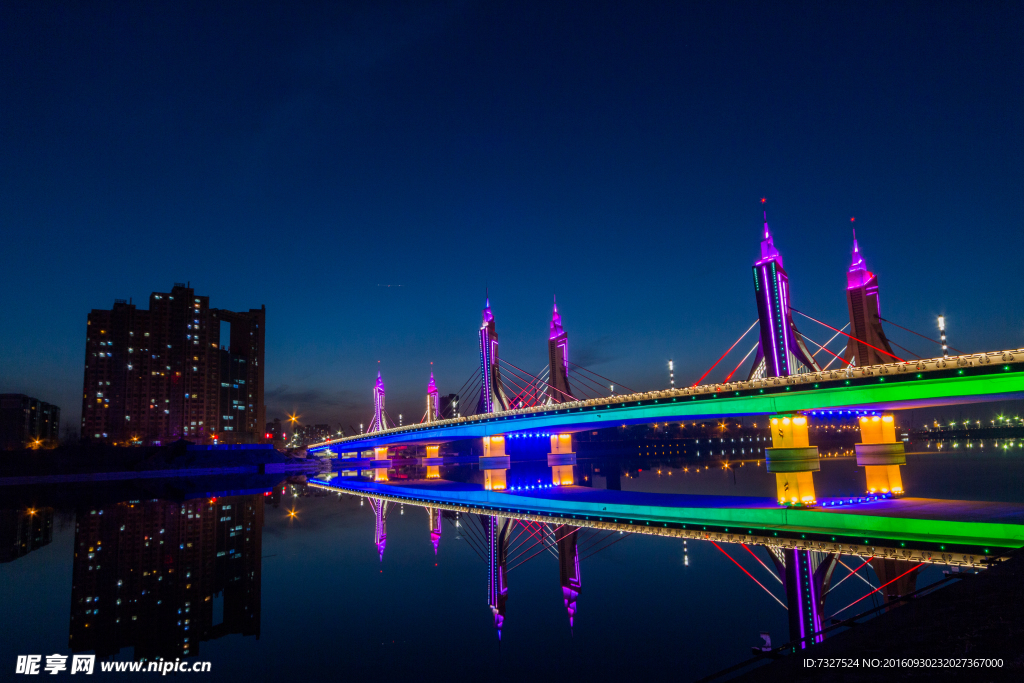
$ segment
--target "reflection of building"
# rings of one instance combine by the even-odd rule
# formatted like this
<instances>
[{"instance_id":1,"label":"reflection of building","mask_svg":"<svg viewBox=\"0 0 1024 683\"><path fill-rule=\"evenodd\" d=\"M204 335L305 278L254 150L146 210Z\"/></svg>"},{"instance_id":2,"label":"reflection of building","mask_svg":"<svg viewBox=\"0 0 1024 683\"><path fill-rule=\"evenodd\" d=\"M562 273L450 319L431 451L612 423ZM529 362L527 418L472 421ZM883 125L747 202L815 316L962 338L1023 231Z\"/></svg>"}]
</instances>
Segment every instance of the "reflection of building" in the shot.
<instances>
[{"instance_id":1,"label":"reflection of building","mask_svg":"<svg viewBox=\"0 0 1024 683\"><path fill-rule=\"evenodd\" d=\"M222 443L260 441L265 418L263 379L264 373L264 308L238 312L210 308L208 296L198 296L186 285L176 284L169 293L152 293L147 311L123 300L116 300L111 310L93 309L88 316L82 418L82 437L89 440L125 443L135 439L147 443L183 438L204 442L216 435Z\"/></svg>"},{"instance_id":2,"label":"reflection of building","mask_svg":"<svg viewBox=\"0 0 1024 683\"><path fill-rule=\"evenodd\" d=\"M59 436L60 408L23 394L0 394L0 449L20 449L30 447L38 441L42 445L55 445Z\"/></svg>"},{"instance_id":3,"label":"reflection of building","mask_svg":"<svg viewBox=\"0 0 1024 683\"><path fill-rule=\"evenodd\" d=\"M124 647L134 647L136 659L170 658L197 655L199 642L234 633L259 636L260 624L261 548L264 496L257 495L178 502L162 501L126 502L98 509L84 508L77 514L69 642L72 652L93 650L101 657L111 657Z\"/></svg>"},{"instance_id":4,"label":"reflection of building","mask_svg":"<svg viewBox=\"0 0 1024 683\"><path fill-rule=\"evenodd\" d=\"M52 542L53 522L53 508L42 509L0 510L0 563L10 562Z\"/></svg>"}]
</instances>

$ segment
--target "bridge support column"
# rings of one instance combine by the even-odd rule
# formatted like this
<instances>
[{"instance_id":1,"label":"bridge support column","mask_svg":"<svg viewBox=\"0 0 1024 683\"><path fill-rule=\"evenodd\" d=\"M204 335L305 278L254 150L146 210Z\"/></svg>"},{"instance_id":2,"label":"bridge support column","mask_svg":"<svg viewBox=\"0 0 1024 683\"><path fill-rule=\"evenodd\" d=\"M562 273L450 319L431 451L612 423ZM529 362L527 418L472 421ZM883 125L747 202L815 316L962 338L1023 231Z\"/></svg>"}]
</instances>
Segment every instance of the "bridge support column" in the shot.
<instances>
[{"instance_id":1,"label":"bridge support column","mask_svg":"<svg viewBox=\"0 0 1024 683\"><path fill-rule=\"evenodd\" d=\"M484 474L484 485L486 491L498 491L507 489L506 472L510 466L510 458L505 453L505 435L483 436L484 455L479 458L479 466Z\"/></svg>"},{"instance_id":2,"label":"bridge support column","mask_svg":"<svg viewBox=\"0 0 1024 683\"><path fill-rule=\"evenodd\" d=\"M440 466L442 463L442 459L439 454L440 445L426 445L426 457L421 460L421 463L426 466L426 479L440 479Z\"/></svg>"},{"instance_id":3,"label":"bridge support column","mask_svg":"<svg viewBox=\"0 0 1024 683\"><path fill-rule=\"evenodd\" d=\"M388 447L374 447L374 459L375 463L374 472L374 482L388 481L388 476L387 471L390 466L391 462L388 456Z\"/></svg>"},{"instance_id":4,"label":"bridge support column","mask_svg":"<svg viewBox=\"0 0 1024 683\"><path fill-rule=\"evenodd\" d=\"M575 476L576 454L572 449L571 434L559 434L550 436L551 450L547 458L548 465L552 471L552 481L555 486L575 485Z\"/></svg>"},{"instance_id":5,"label":"bridge support column","mask_svg":"<svg viewBox=\"0 0 1024 683\"><path fill-rule=\"evenodd\" d=\"M812 473L820 470L818 448L809 446L808 438L807 417L800 415L785 415L770 418L770 423L772 434L772 447L765 449L767 471L776 475L777 487L777 497L781 505L802 507L816 504Z\"/></svg>"},{"instance_id":6,"label":"bridge support column","mask_svg":"<svg viewBox=\"0 0 1024 683\"><path fill-rule=\"evenodd\" d=\"M890 493L896 496L904 494L900 470L900 466L906 464L905 448L903 442L896 439L894 418L890 413L880 416L860 417L860 429L862 442L855 445L857 465L865 468L867 489L869 493Z\"/></svg>"}]
</instances>

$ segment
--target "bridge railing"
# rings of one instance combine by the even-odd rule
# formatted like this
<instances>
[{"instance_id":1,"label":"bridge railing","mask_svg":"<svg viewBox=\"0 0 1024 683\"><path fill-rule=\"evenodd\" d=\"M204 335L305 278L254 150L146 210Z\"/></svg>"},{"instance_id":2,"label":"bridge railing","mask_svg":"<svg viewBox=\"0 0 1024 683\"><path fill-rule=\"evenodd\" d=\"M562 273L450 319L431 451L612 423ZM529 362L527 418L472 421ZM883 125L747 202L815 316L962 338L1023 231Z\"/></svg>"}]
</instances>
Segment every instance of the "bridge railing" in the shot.
<instances>
[{"instance_id":1,"label":"bridge railing","mask_svg":"<svg viewBox=\"0 0 1024 683\"><path fill-rule=\"evenodd\" d=\"M655 399L740 391L778 386L792 386L824 381L896 374L931 372L945 369L983 366L996 362L1019 362L1024 359L1024 349L1016 349L900 362L861 367L851 366L841 369L786 376L660 390L535 406L482 414L445 419L429 423L430 428L442 428L467 424L496 417L536 414L556 410L606 405ZM308 447L315 448L342 443L359 441L371 437L404 433L422 428L423 424L413 424L369 433L329 440Z\"/></svg>"}]
</instances>

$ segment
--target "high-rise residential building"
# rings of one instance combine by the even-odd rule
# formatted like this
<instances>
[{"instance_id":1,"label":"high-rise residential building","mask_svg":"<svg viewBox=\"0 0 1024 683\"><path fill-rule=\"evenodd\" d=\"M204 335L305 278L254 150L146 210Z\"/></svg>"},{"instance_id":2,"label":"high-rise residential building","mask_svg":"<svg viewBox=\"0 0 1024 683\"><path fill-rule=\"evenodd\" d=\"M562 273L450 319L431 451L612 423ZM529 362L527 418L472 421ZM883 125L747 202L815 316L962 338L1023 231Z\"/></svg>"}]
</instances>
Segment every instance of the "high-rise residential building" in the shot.
<instances>
[{"instance_id":1,"label":"high-rise residential building","mask_svg":"<svg viewBox=\"0 0 1024 683\"><path fill-rule=\"evenodd\" d=\"M248 495L183 501L149 500L78 508L76 519L72 576L69 645L72 652L93 651L101 658L110 658L124 648L133 647L135 659L196 657L201 643L230 634L260 637L262 537L265 495Z\"/></svg>"},{"instance_id":2,"label":"high-rise residential building","mask_svg":"<svg viewBox=\"0 0 1024 683\"><path fill-rule=\"evenodd\" d=\"M60 408L23 394L0 394L0 449L8 450L55 445L59 436Z\"/></svg>"},{"instance_id":3,"label":"high-rise residential building","mask_svg":"<svg viewBox=\"0 0 1024 683\"><path fill-rule=\"evenodd\" d=\"M177 282L169 293L155 293L150 295L149 310L141 309L124 300L116 300L111 310L93 309L88 316L82 416L82 438L113 443L165 443L182 438L199 443L238 443L262 441L265 426L264 379L265 306L242 313L209 307L209 296L197 296L191 287Z\"/></svg>"}]
</instances>

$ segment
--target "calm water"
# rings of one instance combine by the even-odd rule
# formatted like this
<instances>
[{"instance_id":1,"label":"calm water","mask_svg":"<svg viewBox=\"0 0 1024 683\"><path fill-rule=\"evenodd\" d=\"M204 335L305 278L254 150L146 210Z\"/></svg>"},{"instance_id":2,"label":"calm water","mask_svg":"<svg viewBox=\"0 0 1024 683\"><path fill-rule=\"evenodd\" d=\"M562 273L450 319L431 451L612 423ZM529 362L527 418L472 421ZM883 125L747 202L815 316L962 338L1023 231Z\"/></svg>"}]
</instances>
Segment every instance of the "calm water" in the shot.
<instances>
[{"instance_id":1,"label":"calm water","mask_svg":"<svg viewBox=\"0 0 1024 683\"><path fill-rule=\"evenodd\" d=\"M572 629L563 599L557 558L543 551L521 564L510 562L508 599L500 643L487 601L487 566L472 545L481 525L476 516L446 514L435 556L426 510L408 505L390 507L383 560L374 541L374 515L369 503L292 483L249 478L243 481L197 480L153 487L91 487L6 491L6 510L0 511L3 552L0 567L0 664L12 678L16 655L85 652L120 660L186 657L213 662L208 680L257 680L400 677L411 680L639 680L693 680L747 658L761 631L769 632L776 646L789 640L785 610L712 544L659 537L582 535L580 543L582 585ZM910 455L903 475L912 496L1024 502L1022 452L988 447ZM775 484L757 460L682 467L646 459L604 458L580 463L587 485L635 490L772 496ZM816 480L819 497L860 493L864 477L851 458L825 458ZM740 545L723 548L783 600L782 588ZM826 613L849 604L869 590L863 582L851 578L829 595ZM940 579L943 566L921 569L918 587ZM537 465L513 462L512 474L532 475ZM465 476L464 468L452 468L449 476ZM535 553L520 550L519 561Z\"/></svg>"}]
</instances>

